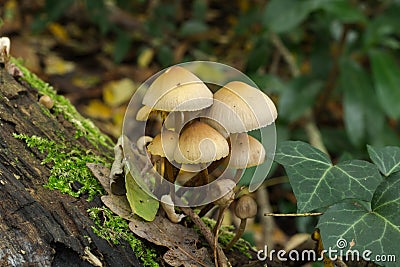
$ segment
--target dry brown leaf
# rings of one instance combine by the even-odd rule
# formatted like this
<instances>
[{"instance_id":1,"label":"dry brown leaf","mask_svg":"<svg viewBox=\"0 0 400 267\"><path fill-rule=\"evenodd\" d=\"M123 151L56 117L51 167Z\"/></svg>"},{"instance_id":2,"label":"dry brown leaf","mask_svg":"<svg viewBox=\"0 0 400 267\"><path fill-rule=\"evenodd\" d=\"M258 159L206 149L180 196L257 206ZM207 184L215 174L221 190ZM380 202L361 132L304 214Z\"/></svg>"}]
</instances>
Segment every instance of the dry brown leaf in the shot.
<instances>
[{"instance_id":1,"label":"dry brown leaf","mask_svg":"<svg viewBox=\"0 0 400 267\"><path fill-rule=\"evenodd\" d=\"M183 266L187 267L200 266L213 266L212 260L210 259L209 254L205 248L198 249L196 245L199 241L199 237L193 228L187 228L179 224L174 224L167 219L158 215L157 215L154 221L150 222L146 222L138 219L135 219L130 222L129 227L135 234L157 245L168 247L170 249L163 257L167 263L173 266Z\"/></svg>"},{"instance_id":2,"label":"dry brown leaf","mask_svg":"<svg viewBox=\"0 0 400 267\"><path fill-rule=\"evenodd\" d=\"M128 201L126 197L127 196L107 195L106 195L101 197L102 202L113 212L119 216L127 220L132 220L136 218L137 218L132 212Z\"/></svg>"},{"instance_id":3,"label":"dry brown leaf","mask_svg":"<svg viewBox=\"0 0 400 267\"><path fill-rule=\"evenodd\" d=\"M101 164L95 163L86 163L86 166L90 169L92 173L109 195L110 193L111 195L110 186L110 180L109 176L110 172L110 169L106 167Z\"/></svg>"}]
</instances>

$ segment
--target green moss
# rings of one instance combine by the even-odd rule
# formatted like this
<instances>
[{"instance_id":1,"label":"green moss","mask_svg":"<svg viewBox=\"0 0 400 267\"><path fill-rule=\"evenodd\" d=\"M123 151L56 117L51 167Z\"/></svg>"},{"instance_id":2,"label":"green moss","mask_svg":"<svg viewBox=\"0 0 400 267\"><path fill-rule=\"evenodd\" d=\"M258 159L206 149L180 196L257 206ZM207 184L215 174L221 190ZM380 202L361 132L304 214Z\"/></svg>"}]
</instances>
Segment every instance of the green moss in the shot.
<instances>
[{"instance_id":1,"label":"green moss","mask_svg":"<svg viewBox=\"0 0 400 267\"><path fill-rule=\"evenodd\" d=\"M95 146L98 147L99 144L107 148L112 149L113 145L112 141L109 137L105 135L95 126L91 120L85 118L78 113L75 107L71 104L69 100L62 96L57 94L53 87L41 80L36 75L32 73L27 69L16 59L12 58L11 61L18 66L18 68L22 71L23 75L22 79L26 81L30 86L37 89L40 94L50 96L54 101L54 105L53 110L57 116L57 114L62 114L64 118L68 121L73 124L76 129L75 137L77 138L82 136L86 137L89 142ZM49 115L48 109L45 114Z\"/></svg>"},{"instance_id":2,"label":"green moss","mask_svg":"<svg viewBox=\"0 0 400 267\"><path fill-rule=\"evenodd\" d=\"M223 247L227 245L235 235L234 228L234 226L230 225L228 226L224 225L220 228L219 232L218 241L221 245ZM250 244L246 241L244 239L240 238L234 245L231 250L235 249L239 251L249 258L250 260L252 257L249 252L252 248ZM215 225L215 220L205 217L201 218L205 224L211 229L213 229ZM195 228L196 231L200 234L199 230Z\"/></svg>"},{"instance_id":3,"label":"green moss","mask_svg":"<svg viewBox=\"0 0 400 267\"><path fill-rule=\"evenodd\" d=\"M105 161L106 159L97 155L90 151L85 151L76 147L69 148L64 144L57 144L53 141L37 136L28 136L24 134L12 134L16 138L25 141L28 147L37 149L42 154L47 153L41 164L45 164L51 162L53 165L50 171L50 176L47 184L43 185L47 188L59 190L64 193L77 197L85 193L89 195L88 200L91 200L95 195L102 194L103 190L100 184L85 164L89 162L98 163L108 166L111 165ZM77 191L72 188L73 183L78 183L79 188Z\"/></svg>"},{"instance_id":4,"label":"green moss","mask_svg":"<svg viewBox=\"0 0 400 267\"><path fill-rule=\"evenodd\" d=\"M156 260L157 254L155 250L146 247L140 239L136 238L129 228L128 223L126 220L116 215L110 210L107 208L92 208L88 210L90 216L94 222L97 227L93 227L93 231L99 236L117 245L120 244L120 240L124 240L129 243L137 258L141 260L145 266L150 266L154 267L159 265Z\"/></svg>"}]
</instances>

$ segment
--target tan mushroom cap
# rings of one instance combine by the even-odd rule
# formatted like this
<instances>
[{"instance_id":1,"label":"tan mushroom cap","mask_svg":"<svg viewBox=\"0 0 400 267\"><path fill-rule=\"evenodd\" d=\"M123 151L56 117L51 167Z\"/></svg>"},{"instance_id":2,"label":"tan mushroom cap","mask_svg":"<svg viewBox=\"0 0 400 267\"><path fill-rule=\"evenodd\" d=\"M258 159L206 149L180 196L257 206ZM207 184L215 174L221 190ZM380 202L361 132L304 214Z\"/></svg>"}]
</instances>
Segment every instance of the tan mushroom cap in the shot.
<instances>
[{"instance_id":1,"label":"tan mushroom cap","mask_svg":"<svg viewBox=\"0 0 400 267\"><path fill-rule=\"evenodd\" d=\"M152 110L151 107L145 105L141 107L138 111L136 115L136 120L141 121L146 121L148 118Z\"/></svg>"},{"instance_id":2,"label":"tan mushroom cap","mask_svg":"<svg viewBox=\"0 0 400 267\"><path fill-rule=\"evenodd\" d=\"M240 197L236 204L235 209L235 215L239 218L243 220L244 219L255 217L257 214L257 204L256 202L251 196L247 195L242 195L244 196Z\"/></svg>"},{"instance_id":3,"label":"tan mushroom cap","mask_svg":"<svg viewBox=\"0 0 400 267\"><path fill-rule=\"evenodd\" d=\"M225 160L229 160L229 167L236 169L243 169L259 165L264 162L266 153L264 148L262 144L258 140L251 136L245 133L240 133L238 134L231 134L231 148L230 157Z\"/></svg>"},{"instance_id":4,"label":"tan mushroom cap","mask_svg":"<svg viewBox=\"0 0 400 267\"><path fill-rule=\"evenodd\" d=\"M155 155L163 157L172 158L174 154L175 149L177 145L179 137L178 133L175 132L170 130L163 130L163 131L154 137L154 138L147 147L148 151L153 155Z\"/></svg>"},{"instance_id":5,"label":"tan mushroom cap","mask_svg":"<svg viewBox=\"0 0 400 267\"><path fill-rule=\"evenodd\" d=\"M178 146L175 151L174 156L175 161L179 163L190 164L206 163L215 161L227 156L229 153L229 146L225 138L209 125L203 122L195 121L183 130L179 138Z\"/></svg>"},{"instance_id":6,"label":"tan mushroom cap","mask_svg":"<svg viewBox=\"0 0 400 267\"><path fill-rule=\"evenodd\" d=\"M173 66L160 75L159 77L155 79L148 89L142 101L143 104L157 110L168 111L191 111L200 110L209 107L213 102L212 92L208 88L198 77L189 71L179 66Z\"/></svg>"},{"instance_id":7,"label":"tan mushroom cap","mask_svg":"<svg viewBox=\"0 0 400 267\"><path fill-rule=\"evenodd\" d=\"M260 90L245 83L238 81L234 81L228 83L214 94L214 103L208 111L207 115L225 126L230 133L237 133L250 131L264 127L274 122L277 117L277 111L275 105L269 97Z\"/></svg>"}]
</instances>

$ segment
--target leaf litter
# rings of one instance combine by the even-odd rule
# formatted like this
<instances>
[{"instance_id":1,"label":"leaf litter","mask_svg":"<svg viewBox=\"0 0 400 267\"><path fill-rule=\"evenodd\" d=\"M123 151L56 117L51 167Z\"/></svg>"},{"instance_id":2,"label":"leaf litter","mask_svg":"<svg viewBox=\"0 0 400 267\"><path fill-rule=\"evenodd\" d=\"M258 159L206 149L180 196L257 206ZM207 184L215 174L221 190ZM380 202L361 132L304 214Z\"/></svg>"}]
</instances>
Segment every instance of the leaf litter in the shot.
<instances>
[{"instance_id":1,"label":"leaf litter","mask_svg":"<svg viewBox=\"0 0 400 267\"><path fill-rule=\"evenodd\" d=\"M201 266L213 266L213 262L208 251L205 247L197 248L200 243L200 237L194 229L186 227L180 224L173 223L166 218L158 214L153 221L145 221L133 213L126 196L121 196L113 195L110 190L109 176L110 170L106 167L100 164L91 163L87 165L94 175L99 181L108 194L101 197L102 202L112 211L119 216L130 221L129 226L130 230L139 237L143 238L156 245L167 247L169 250L162 256L166 263L172 266L182 266L186 267Z\"/></svg>"}]
</instances>

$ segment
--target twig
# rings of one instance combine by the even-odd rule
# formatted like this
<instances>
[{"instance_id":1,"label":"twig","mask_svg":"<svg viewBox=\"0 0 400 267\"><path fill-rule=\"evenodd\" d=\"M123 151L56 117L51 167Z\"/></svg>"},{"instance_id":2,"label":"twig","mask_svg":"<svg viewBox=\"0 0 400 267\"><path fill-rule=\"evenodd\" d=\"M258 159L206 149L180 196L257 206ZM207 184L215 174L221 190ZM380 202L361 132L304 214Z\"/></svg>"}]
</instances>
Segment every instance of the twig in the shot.
<instances>
[{"instance_id":1,"label":"twig","mask_svg":"<svg viewBox=\"0 0 400 267\"><path fill-rule=\"evenodd\" d=\"M302 217L315 216L319 216L324 214L320 212L315 212L317 213L278 213L280 214L274 213L264 213L264 216L283 217Z\"/></svg>"},{"instance_id":2,"label":"twig","mask_svg":"<svg viewBox=\"0 0 400 267\"><path fill-rule=\"evenodd\" d=\"M305 112L304 118L306 122L305 125L305 130L309 140L310 144L327 154L327 150L322 140L321 134L316 125L314 117L311 108ZM298 67L294 58L290 52L285 46L278 35L272 31L270 34L272 42L281 54L289 66L289 68L293 77L299 77L301 73L299 67Z\"/></svg>"},{"instance_id":3,"label":"twig","mask_svg":"<svg viewBox=\"0 0 400 267\"><path fill-rule=\"evenodd\" d=\"M230 266L226 257L223 251L219 245L218 244L215 248L214 244L214 237L211 231L204 223L201 219L191 208L187 207L180 207L180 208L184 213L190 217L192 221L196 224L210 246L213 250L216 249L217 253L216 262L216 267L226 267Z\"/></svg>"},{"instance_id":4,"label":"twig","mask_svg":"<svg viewBox=\"0 0 400 267\"><path fill-rule=\"evenodd\" d=\"M263 217L262 214L268 213L272 213L272 208L270 203L269 200L268 189L263 187L260 187L256 192L257 204L258 202L259 207L261 207L258 214L260 215L260 222L262 226L262 242L261 244L265 245L269 248L274 248L275 246L274 242L275 243L273 238L271 238L276 227L275 223L274 218L270 217Z\"/></svg>"},{"instance_id":5,"label":"twig","mask_svg":"<svg viewBox=\"0 0 400 267\"><path fill-rule=\"evenodd\" d=\"M292 76L297 77L301 75L300 69L299 69L293 56L283 43L280 38L276 33L272 32L270 34L271 40L272 42L281 54L289 66Z\"/></svg>"},{"instance_id":6,"label":"twig","mask_svg":"<svg viewBox=\"0 0 400 267\"><path fill-rule=\"evenodd\" d=\"M317 108L316 107L317 113L315 114L319 114L322 110L326 103L332 91L334 90L338 74L339 74L339 64L340 56L342 55L346 41L348 32L349 32L349 25L345 24L338 43L336 51L333 55L333 62L332 67L329 73L323 90L322 93L319 98Z\"/></svg>"}]
</instances>

